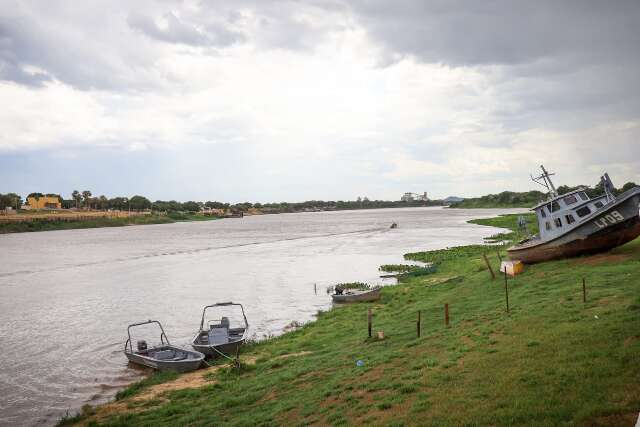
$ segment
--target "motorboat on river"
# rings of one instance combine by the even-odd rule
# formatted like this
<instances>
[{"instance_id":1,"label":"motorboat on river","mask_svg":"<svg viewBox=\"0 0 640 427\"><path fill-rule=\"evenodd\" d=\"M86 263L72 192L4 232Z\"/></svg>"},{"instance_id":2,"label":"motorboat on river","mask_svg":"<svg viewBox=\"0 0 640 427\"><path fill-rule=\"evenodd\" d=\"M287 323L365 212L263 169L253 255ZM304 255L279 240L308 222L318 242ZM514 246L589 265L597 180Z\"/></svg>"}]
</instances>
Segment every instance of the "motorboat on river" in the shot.
<instances>
[{"instance_id":1,"label":"motorboat on river","mask_svg":"<svg viewBox=\"0 0 640 427\"><path fill-rule=\"evenodd\" d=\"M241 345L245 342L249 326L242 304L230 302L223 302L205 306L203 310L199 329L192 341L192 347L196 350L203 353L208 356L215 357L221 356L225 357L236 356ZM205 326L205 317L208 309L221 309L226 307L239 307L243 322L243 326L232 327L231 323L228 317L222 316L218 319L208 321Z\"/></svg>"},{"instance_id":2,"label":"motorboat on river","mask_svg":"<svg viewBox=\"0 0 640 427\"><path fill-rule=\"evenodd\" d=\"M540 234L519 242L508 250L508 257L530 264L549 260L603 252L633 240L640 235L640 218L639 214L640 194L640 187L634 187L617 196L613 194L614 187L607 173L600 178L605 193L593 199L587 195L583 187L562 195L558 193L551 179L552 175L541 165L542 175L531 179L547 188L550 198L531 209L536 213Z\"/></svg>"},{"instance_id":3,"label":"motorboat on river","mask_svg":"<svg viewBox=\"0 0 640 427\"><path fill-rule=\"evenodd\" d=\"M128 325L128 338L125 344L124 352L129 361L136 364L145 366L162 371L188 372L198 369L206 356L198 351L187 350L171 345L160 322L155 320L147 320L149 321ZM160 329L160 344L149 348L146 341L142 340L138 340L136 350L133 350L131 335L131 329L137 327L150 324L157 324Z\"/></svg>"}]
</instances>

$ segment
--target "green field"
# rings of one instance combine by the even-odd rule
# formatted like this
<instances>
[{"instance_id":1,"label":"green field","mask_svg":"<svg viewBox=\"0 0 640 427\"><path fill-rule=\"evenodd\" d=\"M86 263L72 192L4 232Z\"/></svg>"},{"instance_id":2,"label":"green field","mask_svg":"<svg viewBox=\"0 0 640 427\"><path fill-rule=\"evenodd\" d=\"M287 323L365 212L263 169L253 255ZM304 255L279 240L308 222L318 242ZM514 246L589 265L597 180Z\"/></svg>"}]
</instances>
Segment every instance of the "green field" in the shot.
<instances>
[{"instance_id":1,"label":"green field","mask_svg":"<svg viewBox=\"0 0 640 427\"><path fill-rule=\"evenodd\" d=\"M497 249L479 245L406 255L410 259L436 263L438 273L404 279L399 285L384 288L380 302L342 306L318 315L318 319L293 332L245 347L245 360L251 360L239 372L228 368L203 374L205 386L168 391L149 400L135 399L154 383L176 380L174 375L156 375L123 391L111 410L86 408L84 415L62 421L118 426L291 425L431 425L436 426L501 425L634 425L640 407L640 240L636 240L607 254L528 266L523 274L508 281L510 312L506 312L504 280L500 277L493 281L481 257L485 252L497 271L498 261ZM373 309L373 331L384 331L384 340L367 337L367 311ZM481 222L515 229L516 215ZM416 325L418 310L422 318L422 336L417 338ZM444 304L449 305L450 327L444 325ZM582 278L586 279L587 303L583 303Z\"/></svg>"}]
</instances>

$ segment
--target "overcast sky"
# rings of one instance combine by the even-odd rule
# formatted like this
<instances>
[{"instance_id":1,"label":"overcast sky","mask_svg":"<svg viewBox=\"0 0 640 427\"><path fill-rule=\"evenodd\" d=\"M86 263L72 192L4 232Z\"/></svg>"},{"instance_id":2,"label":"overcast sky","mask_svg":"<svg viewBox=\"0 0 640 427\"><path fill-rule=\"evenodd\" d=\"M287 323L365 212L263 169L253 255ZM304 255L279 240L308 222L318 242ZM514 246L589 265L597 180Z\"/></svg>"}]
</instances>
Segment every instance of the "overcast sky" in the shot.
<instances>
[{"instance_id":1,"label":"overcast sky","mask_svg":"<svg viewBox=\"0 0 640 427\"><path fill-rule=\"evenodd\" d=\"M640 3L636 1L470 1L341 0L277 1L258 0L198 1L21 1L2 0L0 23L0 192L56 192L67 197L74 188L108 196L142 194L152 199L247 201L297 201L311 199L398 199L404 191L427 192L434 197L479 195L506 190L520 191L535 188L528 177L541 163L557 173L557 184L594 184L607 169L616 184L640 180Z\"/></svg>"}]
</instances>

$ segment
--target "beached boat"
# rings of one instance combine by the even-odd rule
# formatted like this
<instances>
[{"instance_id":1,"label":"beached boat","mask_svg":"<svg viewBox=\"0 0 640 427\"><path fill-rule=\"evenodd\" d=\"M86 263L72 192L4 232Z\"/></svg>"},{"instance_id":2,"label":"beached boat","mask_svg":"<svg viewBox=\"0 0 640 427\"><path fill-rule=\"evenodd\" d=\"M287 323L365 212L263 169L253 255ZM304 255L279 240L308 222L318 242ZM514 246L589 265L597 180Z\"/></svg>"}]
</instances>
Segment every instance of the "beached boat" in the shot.
<instances>
[{"instance_id":1,"label":"beached boat","mask_svg":"<svg viewBox=\"0 0 640 427\"><path fill-rule=\"evenodd\" d=\"M522 241L507 250L511 259L531 264L548 260L602 252L631 241L640 235L640 218L639 213L640 187L635 187L617 196L613 195L613 185L607 173L600 177L605 194L591 199L582 188L560 195L551 180L552 175L541 166L543 174L533 180L548 188L550 199L532 208L536 213L540 234Z\"/></svg>"},{"instance_id":2,"label":"beached boat","mask_svg":"<svg viewBox=\"0 0 640 427\"><path fill-rule=\"evenodd\" d=\"M380 297L381 288L373 288L375 289L364 290L352 289L348 289L344 290L341 294L336 293L332 294L332 301L336 303L343 303L364 302L377 301Z\"/></svg>"},{"instance_id":3,"label":"beached boat","mask_svg":"<svg viewBox=\"0 0 640 427\"><path fill-rule=\"evenodd\" d=\"M249 326L245 314L242 304L230 302L223 302L204 307L199 330L192 340L192 347L196 350L212 357L224 356L229 357L235 356L238 352L240 347L245 341ZM216 320L208 321L205 326L205 317L208 309L224 308L233 306L239 307L245 326L231 327L230 321L228 317L223 316Z\"/></svg>"},{"instance_id":4,"label":"beached boat","mask_svg":"<svg viewBox=\"0 0 640 427\"><path fill-rule=\"evenodd\" d=\"M398 228L398 224L395 222L393 222L390 227L391 229L395 229Z\"/></svg>"},{"instance_id":5,"label":"beached boat","mask_svg":"<svg viewBox=\"0 0 640 427\"><path fill-rule=\"evenodd\" d=\"M128 338L125 344L124 353L130 362L162 371L188 372L198 369L206 355L196 351L187 350L171 345L159 321L149 320L149 321L133 324L128 326ZM131 329L140 326L148 324L157 324L161 330L160 338L161 344L148 348L146 341L142 340L137 341L137 346L134 352L131 337Z\"/></svg>"}]
</instances>

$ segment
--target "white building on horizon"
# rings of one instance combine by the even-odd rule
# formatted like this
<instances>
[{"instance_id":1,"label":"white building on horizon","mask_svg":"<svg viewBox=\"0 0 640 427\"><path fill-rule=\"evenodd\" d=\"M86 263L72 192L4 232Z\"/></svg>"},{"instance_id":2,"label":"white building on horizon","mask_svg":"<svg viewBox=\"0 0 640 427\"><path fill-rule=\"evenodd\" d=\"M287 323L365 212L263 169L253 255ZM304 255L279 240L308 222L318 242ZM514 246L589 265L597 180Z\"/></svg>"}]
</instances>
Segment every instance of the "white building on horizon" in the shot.
<instances>
[{"instance_id":1,"label":"white building on horizon","mask_svg":"<svg viewBox=\"0 0 640 427\"><path fill-rule=\"evenodd\" d=\"M419 194L415 193L407 192L401 197L401 201L405 202L422 201L428 201L429 199L426 191L422 193L424 194Z\"/></svg>"}]
</instances>

